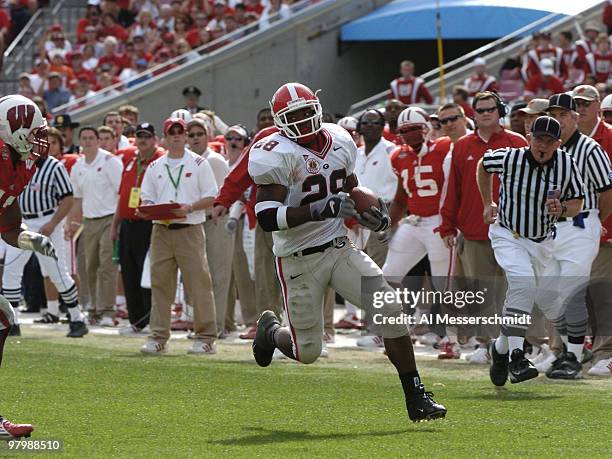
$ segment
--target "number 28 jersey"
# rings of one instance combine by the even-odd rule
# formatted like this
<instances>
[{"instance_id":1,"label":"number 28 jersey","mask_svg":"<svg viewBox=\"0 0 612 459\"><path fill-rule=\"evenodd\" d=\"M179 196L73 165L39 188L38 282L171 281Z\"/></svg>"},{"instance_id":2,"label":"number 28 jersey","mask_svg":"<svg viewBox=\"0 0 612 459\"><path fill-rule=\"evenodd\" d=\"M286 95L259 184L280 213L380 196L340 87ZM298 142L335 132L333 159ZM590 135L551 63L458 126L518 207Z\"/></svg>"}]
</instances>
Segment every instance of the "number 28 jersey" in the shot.
<instances>
[{"instance_id":1,"label":"number 28 jersey","mask_svg":"<svg viewBox=\"0 0 612 459\"><path fill-rule=\"evenodd\" d=\"M423 217L427 217L439 214L440 201L445 181L444 161L450 150L451 142L450 137L442 137L424 144L418 153L408 146L404 145L396 149L391 156L391 162L395 172L399 179L406 196L407 207L411 214Z\"/></svg>"},{"instance_id":2,"label":"number 28 jersey","mask_svg":"<svg viewBox=\"0 0 612 459\"><path fill-rule=\"evenodd\" d=\"M265 185L276 184L285 186L288 190L284 205L291 207L298 207L315 202L342 191L346 178L353 174L356 157L357 148L348 132L335 124L323 123L323 127L319 134L325 137L325 145L320 152L303 147L279 133L275 133L261 140L251 147L248 170L256 185ZM274 232L273 237L274 244L273 251L276 256L284 257L307 248L322 245L338 237L346 235L346 229L341 218L333 218L321 221L305 223L296 227Z\"/></svg>"}]
</instances>

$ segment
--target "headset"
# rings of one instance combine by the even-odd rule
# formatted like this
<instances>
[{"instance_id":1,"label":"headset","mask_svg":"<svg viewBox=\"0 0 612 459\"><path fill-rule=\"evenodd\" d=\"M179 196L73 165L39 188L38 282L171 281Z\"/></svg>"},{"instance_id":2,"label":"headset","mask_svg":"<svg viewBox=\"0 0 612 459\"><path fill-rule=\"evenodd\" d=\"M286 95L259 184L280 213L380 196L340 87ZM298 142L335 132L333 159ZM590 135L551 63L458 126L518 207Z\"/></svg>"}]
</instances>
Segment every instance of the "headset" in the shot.
<instances>
[{"instance_id":1,"label":"headset","mask_svg":"<svg viewBox=\"0 0 612 459\"><path fill-rule=\"evenodd\" d=\"M374 112L379 116L383 123L383 127L386 122L386 119L383 113L379 109L373 108L368 108L362 113L358 119L357 125L356 128L357 133L361 133L361 123L365 115L370 112Z\"/></svg>"},{"instance_id":2,"label":"headset","mask_svg":"<svg viewBox=\"0 0 612 459\"><path fill-rule=\"evenodd\" d=\"M486 98L493 98L495 101L498 113L500 118L503 118L509 114L508 106L498 94L494 92L488 91L484 91L477 94L477 96L481 94L486 96ZM475 111L477 101L475 96L472 102L472 107ZM483 100L484 97L477 100Z\"/></svg>"}]
</instances>

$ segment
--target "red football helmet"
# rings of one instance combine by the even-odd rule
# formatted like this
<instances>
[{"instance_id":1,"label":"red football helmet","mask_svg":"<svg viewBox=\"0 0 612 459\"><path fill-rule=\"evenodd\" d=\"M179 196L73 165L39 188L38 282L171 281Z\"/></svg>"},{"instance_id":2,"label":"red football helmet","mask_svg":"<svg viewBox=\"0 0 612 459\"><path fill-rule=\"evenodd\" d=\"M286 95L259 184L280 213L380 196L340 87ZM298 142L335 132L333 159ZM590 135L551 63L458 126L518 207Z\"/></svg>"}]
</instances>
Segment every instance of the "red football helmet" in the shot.
<instances>
[{"instance_id":1,"label":"red football helmet","mask_svg":"<svg viewBox=\"0 0 612 459\"><path fill-rule=\"evenodd\" d=\"M294 140L313 135L322 128L322 107L316 93L306 86L299 83L287 83L280 87L274 94L270 104L275 125L279 129L289 138ZM291 113L305 108L311 108L313 112L300 119L296 119L288 120L287 115Z\"/></svg>"}]
</instances>

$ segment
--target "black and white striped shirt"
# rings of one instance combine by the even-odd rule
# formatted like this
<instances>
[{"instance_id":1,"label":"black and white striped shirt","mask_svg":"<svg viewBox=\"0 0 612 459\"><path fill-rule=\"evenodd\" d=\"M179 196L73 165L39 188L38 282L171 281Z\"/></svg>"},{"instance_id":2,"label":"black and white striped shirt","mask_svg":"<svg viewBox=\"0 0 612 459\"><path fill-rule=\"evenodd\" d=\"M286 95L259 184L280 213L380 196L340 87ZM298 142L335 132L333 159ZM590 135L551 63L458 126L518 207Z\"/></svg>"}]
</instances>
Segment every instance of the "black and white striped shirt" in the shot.
<instances>
[{"instance_id":1,"label":"black and white striped shirt","mask_svg":"<svg viewBox=\"0 0 612 459\"><path fill-rule=\"evenodd\" d=\"M73 194L73 190L68 173L64 165L59 161L52 157L48 157L42 163L38 163L37 170L29 183L19 197L19 202L22 213L29 214L42 213L56 209L62 199Z\"/></svg>"},{"instance_id":2,"label":"black and white striped shirt","mask_svg":"<svg viewBox=\"0 0 612 459\"><path fill-rule=\"evenodd\" d=\"M583 210L597 209L599 204L599 193L603 192L612 187L612 169L608 155L596 141L576 130L572 137L561 147L567 151L577 164L579 172L584 184L585 196Z\"/></svg>"},{"instance_id":3,"label":"black and white striped shirt","mask_svg":"<svg viewBox=\"0 0 612 459\"><path fill-rule=\"evenodd\" d=\"M533 157L528 147L522 148L504 148L486 152L483 158L483 168L490 173L496 173L500 176L501 185L499 193L498 220L501 225L529 239L539 239L547 236L553 228L556 218L547 213L546 207L547 192L555 188L560 189L560 201L583 198L584 194L582 180L576 164L569 154L562 149L558 149L549 161L540 165Z\"/></svg>"}]
</instances>

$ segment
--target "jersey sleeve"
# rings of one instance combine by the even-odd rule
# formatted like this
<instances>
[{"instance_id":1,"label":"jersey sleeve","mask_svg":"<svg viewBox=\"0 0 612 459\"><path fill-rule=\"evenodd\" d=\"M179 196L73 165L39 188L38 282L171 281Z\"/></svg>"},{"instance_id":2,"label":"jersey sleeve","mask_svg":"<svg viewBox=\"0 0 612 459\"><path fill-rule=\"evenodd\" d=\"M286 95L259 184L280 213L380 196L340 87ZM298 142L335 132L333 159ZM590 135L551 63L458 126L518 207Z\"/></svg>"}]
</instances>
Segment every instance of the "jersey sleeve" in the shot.
<instances>
[{"instance_id":1,"label":"jersey sleeve","mask_svg":"<svg viewBox=\"0 0 612 459\"><path fill-rule=\"evenodd\" d=\"M195 160L197 167L198 184L200 189L200 199L211 197L213 198L217 196L218 190L217 183L211 166L209 162L198 156Z\"/></svg>"},{"instance_id":2,"label":"jersey sleeve","mask_svg":"<svg viewBox=\"0 0 612 459\"><path fill-rule=\"evenodd\" d=\"M565 201L575 199L580 199L584 198L584 187L580 172L578 167L576 163L573 158L569 158L571 159L572 169L567 188L565 189L560 201Z\"/></svg>"},{"instance_id":3,"label":"jersey sleeve","mask_svg":"<svg viewBox=\"0 0 612 459\"><path fill-rule=\"evenodd\" d=\"M612 188L612 170L610 165L610 161L607 155L599 145L595 145L591 152L587 157L587 173L590 180L594 183L597 190L600 193Z\"/></svg>"},{"instance_id":4,"label":"jersey sleeve","mask_svg":"<svg viewBox=\"0 0 612 459\"><path fill-rule=\"evenodd\" d=\"M292 167L290 160L290 155L279 152L274 150L280 147L279 143L271 148L271 140L260 146L256 146L251 150L249 159L248 168L249 173L256 185L267 185L276 184L288 187L291 185Z\"/></svg>"},{"instance_id":5,"label":"jersey sleeve","mask_svg":"<svg viewBox=\"0 0 612 459\"><path fill-rule=\"evenodd\" d=\"M54 170L53 179L53 185L54 191L58 199L61 200L68 196L73 196L73 188L69 176L65 167L61 162L58 162Z\"/></svg>"},{"instance_id":6,"label":"jersey sleeve","mask_svg":"<svg viewBox=\"0 0 612 459\"><path fill-rule=\"evenodd\" d=\"M503 149L489 150L484 154L483 159L483 166L486 172L490 173L494 173L501 174L504 170L504 161L507 154L509 150L506 148L501 148Z\"/></svg>"}]
</instances>

